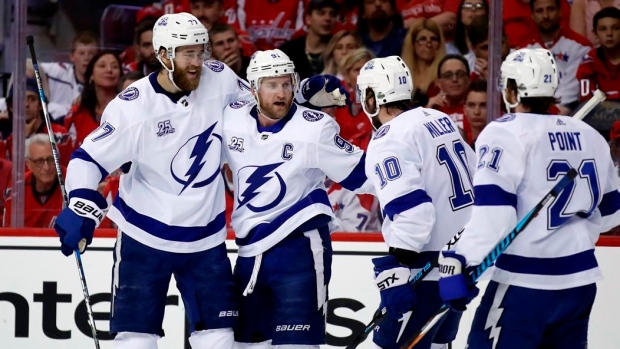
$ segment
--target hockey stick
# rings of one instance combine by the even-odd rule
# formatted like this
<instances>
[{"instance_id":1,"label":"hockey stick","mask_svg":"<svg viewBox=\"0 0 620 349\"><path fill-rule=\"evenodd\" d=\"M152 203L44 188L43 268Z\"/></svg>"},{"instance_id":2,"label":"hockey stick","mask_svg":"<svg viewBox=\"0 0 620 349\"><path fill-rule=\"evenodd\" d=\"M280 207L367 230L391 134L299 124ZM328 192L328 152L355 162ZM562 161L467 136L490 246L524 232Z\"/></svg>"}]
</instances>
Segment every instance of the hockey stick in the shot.
<instances>
[{"instance_id":1,"label":"hockey stick","mask_svg":"<svg viewBox=\"0 0 620 349\"><path fill-rule=\"evenodd\" d=\"M597 89L593 94L593 96L572 116L580 120L581 120L595 108L595 107L606 99L606 94L599 89Z\"/></svg>"},{"instance_id":2,"label":"hockey stick","mask_svg":"<svg viewBox=\"0 0 620 349\"><path fill-rule=\"evenodd\" d=\"M29 48L32 61L40 99L41 101L44 117L52 149L53 156L57 175L64 206L68 206L68 199L61 168L59 161L59 154L53 131L42 84L41 77L35 52L33 36L28 35L26 39ZM96 348L100 349L100 347L94 320L91 303L83 266L81 259L80 253L86 241L83 238L75 252L75 256L80 280L90 327Z\"/></svg>"},{"instance_id":3,"label":"hockey stick","mask_svg":"<svg viewBox=\"0 0 620 349\"><path fill-rule=\"evenodd\" d=\"M363 342L365 341L368 336L387 316L387 310L385 306L375 313L371 320L361 332L359 332L352 342L345 349L354 349ZM438 266L438 256L429 261L414 275L409 278L409 283L413 289L421 283L421 282L434 268ZM448 250L459 240L463 230L461 230L456 234L444 248Z\"/></svg>"},{"instance_id":4,"label":"hockey stick","mask_svg":"<svg viewBox=\"0 0 620 349\"><path fill-rule=\"evenodd\" d=\"M577 174L577 170L571 169L559 182L555 184L551 191L544 196L540 202L519 221L514 229L502 240L493 249L483 260L481 264L469 275L469 284L474 285L485 271L492 266L500 255L505 251L518 235L522 232L545 205L552 199L556 197L562 192L565 187L573 181ZM409 343L400 348L412 349L435 324L450 310L444 303L434 314L431 318L407 343Z\"/></svg>"}]
</instances>

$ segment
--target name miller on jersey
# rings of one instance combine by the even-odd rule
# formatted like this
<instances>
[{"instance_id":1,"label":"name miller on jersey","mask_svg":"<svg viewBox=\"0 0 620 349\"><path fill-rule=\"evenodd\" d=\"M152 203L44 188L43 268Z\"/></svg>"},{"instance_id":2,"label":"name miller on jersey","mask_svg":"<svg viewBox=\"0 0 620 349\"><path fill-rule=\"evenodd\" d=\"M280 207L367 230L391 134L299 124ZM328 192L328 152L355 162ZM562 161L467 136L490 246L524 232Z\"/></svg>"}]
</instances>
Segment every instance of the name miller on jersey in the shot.
<instances>
[{"instance_id":1,"label":"name miller on jersey","mask_svg":"<svg viewBox=\"0 0 620 349\"><path fill-rule=\"evenodd\" d=\"M424 125L434 139L435 138L447 134L451 133L456 132L455 128L452 125L448 117L445 117L435 120L424 123Z\"/></svg>"}]
</instances>

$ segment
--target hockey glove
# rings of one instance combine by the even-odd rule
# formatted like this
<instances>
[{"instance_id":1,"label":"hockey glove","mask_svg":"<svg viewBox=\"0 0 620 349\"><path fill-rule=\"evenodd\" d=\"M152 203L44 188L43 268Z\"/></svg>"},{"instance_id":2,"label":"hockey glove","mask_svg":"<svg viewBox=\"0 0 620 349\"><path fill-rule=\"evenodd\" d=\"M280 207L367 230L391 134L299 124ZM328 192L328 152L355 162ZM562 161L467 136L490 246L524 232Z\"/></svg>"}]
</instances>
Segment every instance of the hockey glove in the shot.
<instances>
[{"instance_id":1,"label":"hockey glove","mask_svg":"<svg viewBox=\"0 0 620 349\"><path fill-rule=\"evenodd\" d=\"M412 309L416 300L416 294L412 287L408 283L411 273L410 269L398 263L396 257L392 255L371 259L374 265L375 279L376 284L380 291L381 305L386 307L387 311L392 317L399 318L405 313Z\"/></svg>"},{"instance_id":2,"label":"hockey glove","mask_svg":"<svg viewBox=\"0 0 620 349\"><path fill-rule=\"evenodd\" d=\"M302 81L297 98L298 101L303 104L307 102L313 106L319 108L344 106L350 103L349 99L350 95L343 87L339 79L331 75L316 75Z\"/></svg>"},{"instance_id":3,"label":"hockey glove","mask_svg":"<svg viewBox=\"0 0 620 349\"><path fill-rule=\"evenodd\" d=\"M455 253L455 251L441 251L439 258L439 265L440 277L438 284L441 298L453 310L462 312L466 310L467 306L479 293L479 289L474 285L469 285L468 276L472 268L465 268L466 262L464 257Z\"/></svg>"},{"instance_id":4,"label":"hockey glove","mask_svg":"<svg viewBox=\"0 0 620 349\"><path fill-rule=\"evenodd\" d=\"M70 256L76 248L80 247L82 254L86 248L92 241L95 229L99 224L103 218L103 211L107 205L104 198L97 193L100 197L95 202L85 199L77 197L71 198L68 206L61 211L54 223L54 228L59 236L61 244L61 252L66 256ZM86 244L79 244L84 239Z\"/></svg>"}]
</instances>

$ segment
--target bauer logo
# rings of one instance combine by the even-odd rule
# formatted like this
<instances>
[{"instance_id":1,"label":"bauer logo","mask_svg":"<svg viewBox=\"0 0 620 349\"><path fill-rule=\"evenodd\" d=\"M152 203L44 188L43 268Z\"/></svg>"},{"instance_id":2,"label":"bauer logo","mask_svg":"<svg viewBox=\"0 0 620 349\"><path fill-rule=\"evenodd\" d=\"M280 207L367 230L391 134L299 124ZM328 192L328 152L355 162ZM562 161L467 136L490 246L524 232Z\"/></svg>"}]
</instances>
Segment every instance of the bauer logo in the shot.
<instances>
[{"instance_id":1,"label":"bauer logo","mask_svg":"<svg viewBox=\"0 0 620 349\"><path fill-rule=\"evenodd\" d=\"M206 63L205 61L205 65L213 71L216 72L220 72L224 70L224 64L218 61L207 61Z\"/></svg>"},{"instance_id":2,"label":"bauer logo","mask_svg":"<svg viewBox=\"0 0 620 349\"><path fill-rule=\"evenodd\" d=\"M119 98L123 100L130 101L136 99L139 95L139 91L137 88L133 87L128 87L128 88L121 92L118 96Z\"/></svg>"},{"instance_id":3,"label":"bauer logo","mask_svg":"<svg viewBox=\"0 0 620 349\"><path fill-rule=\"evenodd\" d=\"M311 122L313 122L321 120L323 117L325 115L319 112L307 110L303 112L303 117L307 120Z\"/></svg>"},{"instance_id":4,"label":"bauer logo","mask_svg":"<svg viewBox=\"0 0 620 349\"><path fill-rule=\"evenodd\" d=\"M250 102L242 100L241 101L237 101L229 104L230 107L236 109L238 109L248 104Z\"/></svg>"},{"instance_id":5,"label":"bauer logo","mask_svg":"<svg viewBox=\"0 0 620 349\"><path fill-rule=\"evenodd\" d=\"M276 326L276 332L283 331L310 331L310 325L278 325L280 326Z\"/></svg>"},{"instance_id":6,"label":"bauer logo","mask_svg":"<svg viewBox=\"0 0 620 349\"><path fill-rule=\"evenodd\" d=\"M390 125L386 125L378 129L373 139L378 139L386 135L388 132L390 128Z\"/></svg>"}]
</instances>

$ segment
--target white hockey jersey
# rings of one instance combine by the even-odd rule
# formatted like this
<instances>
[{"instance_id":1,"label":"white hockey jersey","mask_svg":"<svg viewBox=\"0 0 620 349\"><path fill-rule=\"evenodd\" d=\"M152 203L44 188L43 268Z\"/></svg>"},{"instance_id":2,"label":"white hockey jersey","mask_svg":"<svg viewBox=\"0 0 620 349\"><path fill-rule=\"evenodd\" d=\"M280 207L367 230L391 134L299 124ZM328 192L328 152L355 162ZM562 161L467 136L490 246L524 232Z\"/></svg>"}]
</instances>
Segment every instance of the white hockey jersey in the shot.
<instances>
[{"instance_id":1,"label":"white hockey jersey","mask_svg":"<svg viewBox=\"0 0 620 349\"><path fill-rule=\"evenodd\" d=\"M498 259L492 279L498 282L528 288L554 290L581 286L593 283L602 277L593 251L600 232L606 231L620 223L620 196L608 145L600 134L582 121L570 117L517 113L507 115L486 126L476 142L478 163L474 179L475 201L471 217L456 248L458 254L464 255L469 265L478 265L484 258L551 189L572 167L579 173L572 183L565 188L557 198L546 205Z\"/></svg>"},{"instance_id":2,"label":"white hockey jersey","mask_svg":"<svg viewBox=\"0 0 620 349\"><path fill-rule=\"evenodd\" d=\"M294 231L307 231L327 224L332 220L333 214L324 183L326 176L348 189L358 192L370 192L371 186L364 173L365 153L340 137L338 124L326 114L294 104L288 114L276 124L268 127L259 126L256 103L236 102L227 107L224 114L224 161L228 162L233 174L235 199L232 221L240 256L244 257L255 256L269 249Z\"/></svg>"},{"instance_id":3,"label":"white hockey jersey","mask_svg":"<svg viewBox=\"0 0 620 349\"><path fill-rule=\"evenodd\" d=\"M474 199L471 181L475 162L475 155L472 149L462 138L457 125L448 115L434 109L416 108L399 115L379 128L370 143L367 151L366 174L374 184L384 217L382 232L387 246L420 252L420 255L414 265L414 269L421 267L438 253L465 224L469 218ZM426 280L437 280L438 274L435 269Z\"/></svg>"},{"instance_id":4,"label":"white hockey jersey","mask_svg":"<svg viewBox=\"0 0 620 349\"><path fill-rule=\"evenodd\" d=\"M95 190L99 182L106 174L122 166L125 173L121 175L119 193L108 213L108 217L125 233L141 243L156 249L172 252L187 253L205 250L222 243L226 239L224 183L220 173L223 111L227 104L237 100L251 98L247 84L223 63L216 61L207 61L203 66L199 88L189 93L170 94L160 86L154 73L136 82L118 95L105 109L100 127L88 136L73 156L68 168L67 187L70 196L81 189Z\"/></svg>"},{"instance_id":5,"label":"white hockey jersey","mask_svg":"<svg viewBox=\"0 0 620 349\"><path fill-rule=\"evenodd\" d=\"M64 117L69 111L74 101L80 94L83 88L83 84L78 81L75 75L74 67L71 63L52 62L40 64L48 78L50 90L48 108L50 114L54 119Z\"/></svg>"}]
</instances>

